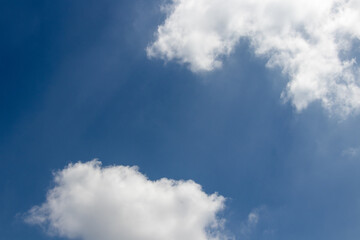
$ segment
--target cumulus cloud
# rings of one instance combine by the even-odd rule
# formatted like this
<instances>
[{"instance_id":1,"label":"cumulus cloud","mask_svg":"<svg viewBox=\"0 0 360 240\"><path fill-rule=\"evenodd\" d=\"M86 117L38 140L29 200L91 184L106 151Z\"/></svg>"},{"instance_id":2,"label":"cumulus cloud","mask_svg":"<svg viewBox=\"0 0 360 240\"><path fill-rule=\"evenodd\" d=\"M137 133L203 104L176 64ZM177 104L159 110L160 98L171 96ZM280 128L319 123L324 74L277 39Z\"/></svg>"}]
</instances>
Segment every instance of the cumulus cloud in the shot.
<instances>
[{"instance_id":1,"label":"cumulus cloud","mask_svg":"<svg viewBox=\"0 0 360 240\"><path fill-rule=\"evenodd\" d=\"M300 1L278 0L169 0L161 7L167 16L165 22L158 27L155 41L147 47L147 53L149 57L156 57L169 61L174 60L180 63L188 65L193 72L208 71L221 67L223 58L231 53L242 38L249 40L256 55L266 58L268 67L279 67L289 79L287 86L282 95L285 100L290 100L298 111L305 109L311 102L320 101L325 108L343 116L359 111L360 105L359 69L353 51L360 39L360 0L304 0Z\"/></svg>"},{"instance_id":2,"label":"cumulus cloud","mask_svg":"<svg viewBox=\"0 0 360 240\"><path fill-rule=\"evenodd\" d=\"M182 240L186 239L207 240L213 240L228 239L221 232L223 220L216 216L224 207L224 198L216 193L208 195L202 191L201 186L192 181L177 181L164 178L156 181L152 181L138 171L137 167L120 166L102 167L100 161L94 160L86 163L70 164L64 169L55 173L54 178L55 186L48 192L46 200L42 205L33 207L28 213L26 219L28 223L42 226L51 234L72 239L97 240Z\"/></svg>"}]
</instances>

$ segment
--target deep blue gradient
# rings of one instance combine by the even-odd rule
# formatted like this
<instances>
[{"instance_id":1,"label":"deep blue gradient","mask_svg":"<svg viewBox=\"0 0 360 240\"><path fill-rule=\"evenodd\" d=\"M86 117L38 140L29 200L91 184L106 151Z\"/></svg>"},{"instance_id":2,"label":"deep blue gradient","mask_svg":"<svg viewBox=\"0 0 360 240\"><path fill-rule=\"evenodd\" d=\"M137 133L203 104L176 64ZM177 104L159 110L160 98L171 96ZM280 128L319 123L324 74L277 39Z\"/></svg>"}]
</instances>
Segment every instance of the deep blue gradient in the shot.
<instances>
[{"instance_id":1,"label":"deep blue gradient","mask_svg":"<svg viewBox=\"0 0 360 240\"><path fill-rule=\"evenodd\" d=\"M234 53L224 61L223 68L207 74L193 74L184 66L146 58L145 48L153 39L157 26L164 18L158 7L161 1L138 0L134 1L88 0L34 1L2 1L0 12L2 38L0 48L0 239L13 240L28 240L51 239L38 228L26 225L23 221L23 215L29 208L44 201L46 192L51 187L52 171L63 168L68 163L98 158L105 164L137 165L151 180L163 177L178 179L192 179L201 184L206 192L211 193L216 191L228 198L226 211L227 227L238 239L317 240L360 239L360 156L344 154L344 149L360 147L359 116L352 116L342 122L330 116L316 103L301 113L296 113L290 104L281 102L280 95L287 82L278 70L265 69L265 60L254 56L246 41L242 42ZM243 236L240 229L248 214L255 208L261 208L259 225L249 236Z\"/></svg>"}]
</instances>

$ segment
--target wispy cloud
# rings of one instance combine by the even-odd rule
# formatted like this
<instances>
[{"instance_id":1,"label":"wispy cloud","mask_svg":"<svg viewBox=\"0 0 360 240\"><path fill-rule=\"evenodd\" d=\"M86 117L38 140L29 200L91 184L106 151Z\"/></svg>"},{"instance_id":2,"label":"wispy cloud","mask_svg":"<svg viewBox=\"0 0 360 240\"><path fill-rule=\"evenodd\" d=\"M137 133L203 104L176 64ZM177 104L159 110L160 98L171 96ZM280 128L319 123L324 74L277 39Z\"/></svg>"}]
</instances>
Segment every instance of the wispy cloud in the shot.
<instances>
[{"instance_id":1,"label":"wispy cloud","mask_svg":"<svg viewBox=\"0 0 360 240\"><path fill-rule=\"evenodd\" d=\"M224 197L217 194L208 195L202 191L201 186L192 181L177 181L165 178L155 181L149 180L134 167L120 166L102 167L99 161L94 160L86 163L71 164L54 175L55 187L48 192L46 200L42 205L34 207L27 213L26 222L44 227L49 233L71 239L76 238L87 240L116 240L120 239L129 240L182 240L186 239L207 240L216 240L227 239L221 231L223 221L217 217L217 213L224 208Z\"/></svg>"},{"instance_id":2,"label":"wispy cloud","mask_svg":"<svg viewBox=\"0 0 360 240\"><path fill-rule=\"evenodd\" d=\"M258 209L253 209L249 214L246 221L243 222L240 227L240 233L243 238L249 238L253 232L255 230L260 219L260 213L262 209L263 208L256 208Z\"/></svg>"},{"instance_id":3,"label":"wispy cloud","mask_svg":"<svg viewBox=\"0 0 360 240\"><path fill-rule=\"evenodd\" d=\"M208 71L221 67L223 57L232 53L241 38L249 39L256 55L267 58L267 67L280 67L289 80L288 84L282 95L285 100L290 100L298 111L305 109L309 104L315 101L320 101L324 107L332 113L336 113L344 117L350 114L358 112L360 107L359 67L352 53L354 41L360 40L360 0L306 0L300 1L272 0L172 0L161 7L167 15L165 22L159 26L156 35L156 40L147 47L147 56L159 58L169 61L174 60L180 63L188 65L193 72Z\"/></svg>"},{"instance_id":4,"label":"wispy cloud","mask_svg":"<svg viewBox=\"0 0 360 240\"><path fill-rule=\"evenodd\" d=\"M342 154L343 156L352 157L358 156L360 152L360 148L357 148L351 147L349 148L348 148L344 150L343 150Z\"/></svg>"}]
</instances>

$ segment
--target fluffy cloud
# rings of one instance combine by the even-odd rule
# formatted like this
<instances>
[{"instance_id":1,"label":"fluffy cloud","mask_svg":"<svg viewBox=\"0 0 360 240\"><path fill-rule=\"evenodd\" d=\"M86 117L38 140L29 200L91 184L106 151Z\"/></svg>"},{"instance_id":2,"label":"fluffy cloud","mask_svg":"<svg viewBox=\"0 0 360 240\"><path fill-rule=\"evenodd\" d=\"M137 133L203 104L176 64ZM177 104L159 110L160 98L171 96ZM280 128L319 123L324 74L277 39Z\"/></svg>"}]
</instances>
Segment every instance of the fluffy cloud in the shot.
<instances>
[{"instance_id":1,"label":"fluffy cloud","mask_svg":"<svg viewBox=\"0 0 360 240\"><path fill-rule=\"evenodd\" d=\"M300 1L278 0L170 0L162 6L167 15L165 22L158 28L155 41L147 47L147 56L160 58L167 61L174 60L189 66L192 71L209 71L221 66L223 57L229 55L242 38L248 39L257 55L268 59L267 67L279 67L288 76L289 80L287 87L284 91L282 97L287 100L291 100L296 109L300 111L307 107L309 103L319 100L326 109L344 116L360 110L359 68L352 50L359 44L360 34L360 0L304 0Z\"/></svg>"},{"instance_id":2,"label":"fluffy cloud","mask_svg":"<svg viewBox=\"0 0 360 240\"><path fill-rule=\"evenodd\" d=\"M177 181L164 178L156 181L151 181L139 172L136 167L116 166L102 168L100 162L95 160L87 163L71 164L66 168L54 174L55 186L48 192L46 202L40 206L36 206L31 209L26 217L26 221L31 224L37 224L46 228L49 233L72 239L77 238L88 240L170 240L182 240L186 239L207 240L213 240L228 239L220 232L223 220L218 218L217 214L224 206L224 198L216 194L208 195L202 191L201 186L192 181Z\"/></svg>"}]
</instances>

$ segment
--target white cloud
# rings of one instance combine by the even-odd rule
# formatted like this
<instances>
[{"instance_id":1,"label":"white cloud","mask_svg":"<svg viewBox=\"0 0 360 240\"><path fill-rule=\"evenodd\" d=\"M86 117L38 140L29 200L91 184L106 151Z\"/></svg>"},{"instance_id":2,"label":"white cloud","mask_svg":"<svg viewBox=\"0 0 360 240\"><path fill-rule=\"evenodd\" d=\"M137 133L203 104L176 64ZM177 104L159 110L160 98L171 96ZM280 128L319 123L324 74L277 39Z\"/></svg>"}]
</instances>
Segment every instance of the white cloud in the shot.
<instances>
[{"instance_id":1,"label":"white cloud","mask_svg":"<svg viewBox=\"0 0 360 240\"><path fill-rule=\"evenodd\" d=\"M167 15L165 22L159 26L156 35L156 40L147 47L147 56L160 58L167 61L174 60L188 65L193 72L208 71L221 67L222 58L230 54L242 38L249 39L254 50L257 55L268 59L267 67L280 67L289 78L289 83L283 93L284 99L291 100L298 111L305 109L311 102L320 101L324 107L331 112L335 112L343 116L359 111L360 105L359 68L354 57L351 53L354 47L354 42L360 40L360 0L304 0L300 1L278 0L170 0L162 6Z\"/></svg>"},{"instance_id":2,"label":"white cloud","mask_svg":"<svg viewBox=\"0 0 360 240\"><path fill-rule=\"evenodd\" d=\"M223 221L217 217L217 213L223 209L225 198L216 194L208 195L202 191L201 186L192 181L177 181L164 178L156 181L149 180L134 167L120 166L102 167L99 161L94 160L86 163L69 164L67 168L57 172L54 177L55 185L48 193L45 203L40 206L33 207L28 213L26 219L28 223L42 226L51 234L73 239L78 238L86 240L182 240L186 239L207 240L214 240L227 239L225 235L221 234L221 230Z\"/></svg>"}]
</instances>

